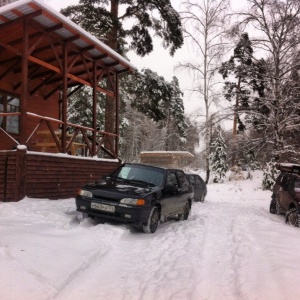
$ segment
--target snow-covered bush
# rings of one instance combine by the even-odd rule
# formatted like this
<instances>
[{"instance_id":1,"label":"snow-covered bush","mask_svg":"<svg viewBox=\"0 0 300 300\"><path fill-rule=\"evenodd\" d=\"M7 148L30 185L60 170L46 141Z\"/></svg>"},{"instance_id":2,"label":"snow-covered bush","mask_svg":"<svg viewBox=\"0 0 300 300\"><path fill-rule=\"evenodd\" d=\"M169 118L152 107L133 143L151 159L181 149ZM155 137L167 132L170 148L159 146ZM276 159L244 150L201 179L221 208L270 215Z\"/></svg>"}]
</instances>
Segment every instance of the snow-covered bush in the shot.
<instances>
[{"instance_id":1,"label":"snow-covered bush","mask_svg":"<svg viewBox=\"0 0 300 300\"><path fill-rule=\"evenodd\" d=\"M273 159L271 161L266 164L266 168L263 171L263 180L262 184L263 190L272 190L272 189L277 177L278 177L279 173L275 166L276 164Z\"/></svg>"}]
</instances>

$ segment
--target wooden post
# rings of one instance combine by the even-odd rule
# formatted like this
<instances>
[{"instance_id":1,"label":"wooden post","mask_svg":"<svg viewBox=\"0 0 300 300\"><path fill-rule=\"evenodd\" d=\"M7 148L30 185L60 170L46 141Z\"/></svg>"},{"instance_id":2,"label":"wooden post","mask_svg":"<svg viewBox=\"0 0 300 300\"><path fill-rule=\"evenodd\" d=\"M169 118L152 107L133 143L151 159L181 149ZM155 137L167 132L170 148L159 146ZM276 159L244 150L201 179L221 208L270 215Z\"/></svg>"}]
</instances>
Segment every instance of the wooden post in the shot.
<instances>
[{"instance_id":1,"label":"wooden post","mask_svg":"<svg viewBox=\"0 0 300 300\"><path fill-rule=\"evenodd\" d=\"M17 201L21 200L25 197L25 193L26 173L26 162L27 148L24 146L19 146L17 147L16 164L16 183L15 181L16 186L15 195L15 199L13 200Z\"/></svg>"},{"instance_id":2,"label":"wooden post","mask_svg":"<svg viewBox=\"0 0 300 300\"><path fill-rule=\"evenodd\" d=\"M67 44L64 44L63 47L63 71L62 69L63 75L62 95L62 122L63 120L62 129L62 141L61 139L62 151L64 153L66 153L66 143L67 117L67 85L68 77L67 79L68 67L68 61Z\"/></svg>"},{"instance_id":3,"label":"wooden post","mask_svg":"<svg viewBox=\"0 0 300 300\"><path fill-rule=\"evenodd\" d=\"M21 79L22 77L21 84L21 94L20 113L21 111L20 120L20 144L24 144L24 146L26 142L27 114L26 116L27 111L28 93L28 55L29 57L28 42L29 39L28 34L28 25L26 20L24 20L23 23L23 30L22 59L22 68Z\"/></svg>"},{"instance_id":4,"label":"wooden post","mask_svg":"<svg viewBox=\"0 0 300 300\"><path fill-rule=\"evenodd\" d=\"M116 135L115 142L115 149L114 153L116 158L118 157L119 143L119 106L120 108L119 99L119 76L120 75L116 74L115 87L115 99L116 107L115 124L115 131Z\"/></svg>"},{"instance_id":5,"label":"wooden post","mask_svg":"<svg viewBox=\"0 0 300 300\"><path fill-rule=\"evenodd\" d=\"M93 130L92 147L92 152L93 150L92 156L95 156L96 154L96 138L97 120L97 84L96 67L96 63L97 62L93 61L93 101L93 124L92 124L94 131Z\"/></svg>"}]
</instances>

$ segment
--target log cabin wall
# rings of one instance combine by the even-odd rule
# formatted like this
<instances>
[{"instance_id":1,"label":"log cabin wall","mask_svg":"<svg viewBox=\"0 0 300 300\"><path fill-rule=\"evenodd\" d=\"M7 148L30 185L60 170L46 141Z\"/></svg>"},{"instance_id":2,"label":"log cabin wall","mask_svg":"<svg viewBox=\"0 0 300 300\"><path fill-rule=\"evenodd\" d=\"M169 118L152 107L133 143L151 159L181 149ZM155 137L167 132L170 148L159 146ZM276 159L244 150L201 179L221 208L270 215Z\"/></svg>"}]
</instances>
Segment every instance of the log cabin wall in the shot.
<instances>
[{"instance_id":1,"label":"log cabin wall","mask_svg":"<svg viewBox=\"0 0 300 300\"><path fill-rule=\"evenodd\" d=\"M26 196L33 198L38 198L59 199L75 197L77 189L89 182L102 178L103 175L108 175L120 165L119 160L99 160L66 156L66 157L55 155L32 152L18 149L14 151L0 151L0 201L8 202L21 200Z\"/></svg>"},{"instance_id":2,"label":"log cabin wall","mask_svg":"<svg viewBox=\"0 0 300 300\"><path fill-rule=\"evenodd\" d=\"M16 168L17 152L15 151L0 151L0 201L15 201L16 183Z\"/></svg>"},{"instance_id":3,"label":"log cabin wall","mask_svg":"<svg viewBox=\"0 0 300 300\"><path fill-rule=\"evenodd\" d=\"M51 85L47 85L30 96L28 100L27 107L27 111L38 115L45 116L56 119L59 119L59 91L53 94L46 99L44 97L50 93L55 88ZM16 79L20 70L16 69L16 73L12 72L0 80L0 93L11 95L20 98L21 96L21 91L18 85L19 81ZM1 135L0 150L6 150L13 149L15 145L12 140L7 137L2 137ZM26 132L27 137L31 133L37 124L38 120L34 118L28 118ZM19 134L11 134L12 137L18 141L19 139ZM0 63L0 74L6 70ZM32 80L32 87L39 82ZM40 129L46 129L45 123Z\"/></svg>"}]
</instances>

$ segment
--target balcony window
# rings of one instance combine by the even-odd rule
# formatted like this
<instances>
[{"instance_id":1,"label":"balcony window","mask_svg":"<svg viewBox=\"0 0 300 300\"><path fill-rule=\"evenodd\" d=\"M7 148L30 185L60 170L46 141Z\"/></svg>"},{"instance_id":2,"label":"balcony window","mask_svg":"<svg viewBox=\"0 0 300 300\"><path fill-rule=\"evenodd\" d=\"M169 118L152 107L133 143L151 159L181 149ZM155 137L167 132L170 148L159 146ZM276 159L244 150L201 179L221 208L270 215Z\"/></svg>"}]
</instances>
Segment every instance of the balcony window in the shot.
<instances>
[{"instance_id":1,"label":"balcony window","mask_svg":"<svg viewBox=\"0 0 300 300\"><path fill-rule=\"evenodd\" d=\"M4 94L0 94L0 113L10 113L19 112L20 110L20 99L14 96ZM12 116L2 117L1 115L0 120L0 127L5 130L9 133L18 134L19 132L19 116Z\"/></svg>"}]
</instances>

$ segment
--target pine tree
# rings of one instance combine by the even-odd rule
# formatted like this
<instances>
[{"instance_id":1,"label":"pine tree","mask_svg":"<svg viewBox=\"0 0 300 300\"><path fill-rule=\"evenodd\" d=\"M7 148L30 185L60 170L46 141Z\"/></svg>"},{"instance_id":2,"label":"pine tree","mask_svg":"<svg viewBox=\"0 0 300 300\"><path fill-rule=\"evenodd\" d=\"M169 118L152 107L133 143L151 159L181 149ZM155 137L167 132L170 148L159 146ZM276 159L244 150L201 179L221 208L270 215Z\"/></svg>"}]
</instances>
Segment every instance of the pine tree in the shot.
<instances>
[{"instance_id":1,"label":"pine tree","mask_svg":"<svg viewBox=\"0 0 300 300\"><path fill-rule=\"evenodd\" d=\"M133 107L154 121L160 123L161 129L165 131L165 146L163 150L174 150L175 146L178 150L178 145L183 146L186 141L186 134L185 129L187 128L185 121L183 100L182 98L183 94L180 89L178 79L174 76L171 82L167 82L163 77L154 72L149 69L144 69L141 73L137 73L130 76L126 84L126 95L128 95L128 99Z\"/></svg>"},{"instance_id":2,"label":"pine tree","mask_svg":"<svg viewBox=\"0 0 300 300\"><path fill-rule=\"evenodd\" d=\"M92 95L92 91L90 87L85 87L75 92L69 99L68 110L68 115L70 123L78 124L83 126L92 127L93 109L92 110L93 105L92 100L93 99ZM104 130L104 111L103 109L105 100L102 94L97 94L98 99L97 104L97 126L100 130Z\"/></svg>"},{"instance_id":3,"label":"pine tree","mask_svg":"<svg viewBox=\"0 0 300 300\"><path fill-rule=\"evenodd\" d=\"M233 137L239 132L244 131L246 127L239 116L239 112L244 111L249 111L251 105L250 96L252 92L257 92L260 97L264 96L264 90L265 88L262 73L264 70L263 66L265 62L262 60L258 61L254 59L252 44L247 33L243 33L241 36L239 41L234 49L234 52L230 59L222 64L219 71L225 80L224 93L225 98L229 101L235 100L234 109Z\"/></svg>"},{"instance_id":4,"label":"pine tree","mask_svg":"<svg viewBox=\"0 0 300 300\"><path fill-rule=\"evenodd\" d=\"M150 32L153 31L154 35L162 39L164 48L168 48L172 56L183 44L183 38L181 20L179 15L172 6L169 0L146 0L142 1L136 0L128 0L124 1L116 0L80 0L78 4L69 6L60 11L66 16L99 39L103 39L108 46L119 53L124 56L129 49L135 51L139 56L144 56L153 50L153 42ZM105 107L105 131L110 132L115 132L115 98L108 97ZM107 85L114 84L109 79Z\"/></svg>"},{"instance_id":5,"label":"pine tree","mask_svg":"<svg viewBox=\"0 0 300 300\"><path fill-rule=\"evenodd\" d=\"M226 172L229 170L227 162L226 148L225 141L222 135L221 128L219 127L216 133L216 137L213 140L211 144L210 163L211 168L213 175L213 182L218 183L218 182L222 182L224 177L226 176Z\"/></svg>"}]
</instances>

